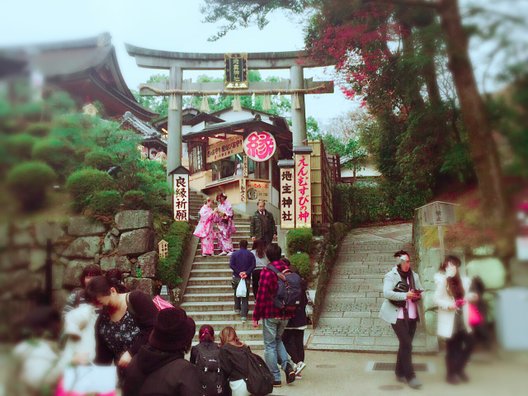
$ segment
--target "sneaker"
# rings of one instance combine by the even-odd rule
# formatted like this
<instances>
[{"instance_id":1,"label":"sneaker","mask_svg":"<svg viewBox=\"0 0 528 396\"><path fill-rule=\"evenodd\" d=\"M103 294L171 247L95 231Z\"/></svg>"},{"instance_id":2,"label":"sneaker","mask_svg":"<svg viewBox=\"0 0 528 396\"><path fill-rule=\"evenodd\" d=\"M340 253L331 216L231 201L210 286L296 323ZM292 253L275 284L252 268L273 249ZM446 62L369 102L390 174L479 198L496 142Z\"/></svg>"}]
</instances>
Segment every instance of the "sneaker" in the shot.
<instances>
[{"instance_id":1,"label":"sneaker","mask_svg":"<svg viewBox=\"0 0 528 396\"><path fill-rule=\"evenodd\" d=\"M235 314L240 314L241 310L240 309L236 309L234 310Z\"/></svg>"},{"instance_id":2,"label":"sneaker","mask_svg":"<svg viewBox=\"0 0 528 396\"><path fill-rule=\"evenodd\" d=\"M401 383L406 383L407 381L407 379L403 376L396 376L396 380Z\"/></svg>"},{"instance_id":3,"label":"sneaker","mask_svg":"<svg viewBox=\"0 0 528 396\"><path fill-rule=\"evenodd\" d=\"M289 384L295 381L295 372L290 364L288 363L286 366L285 371L284 369L286 376L286 380L287 384Z\"/></svg>"},{"instance_id":4,"label":"sneaker","mask_svg":"<svg viewBox=\"0 0 528 396\"><path fill-rule=\"evenodd\" d=\"M469 382L469 378L465 372L460 372L458 375L458 379L459 377L460 381L465 383Z\"/></svg>"},{"instance_id":5,"label":"sneaker","mask_svg":"<svg viewBox=\"0 0 528 396\"><path fill-rule=\"evenodd\" d=\"M295 369L295 373L296 375L300 374L302 370L306 367L306 364L304 362L300 361L301 362L298 362Z\"/></svg>"},{"instance_id":6,"label":"sneaker","mask_svg":"<svg viewBox=\"0 0 528 396\"><path fill-rule=\"evenodd\" d=\"M241 317L241 319L242 323L246 323L247 319L246 317Z\"/></svg>"},{"instance_id":7,"label":"sneaker","mask_svg":"<svg viewBox=\"0 0 528 396\"><path fill-rule=\"evenodd\" d=\"M281 387L282 385L281 381L274 381L273 383L273 387Z\"/></svg>"},{"instance_id":8,"label":"sneaker","mask_svg":"<svg viewBox=\"0 0 528 396\"><path fill-rule=\"evenodd\" d=\"M419 389L422 387L422 383L415 377L411 379L407 381L407 382L409 386L410 387L414 389Z\"/></svg>"},{"instance_id":9,"label":"sneaker","mask_svg":"<svg viewBox=\"0 0 528 396\"><path fill-rule=\"evenodd\" d=\"M454 374L449 374L451 375L447 375L446 380L446 382L452 385L458 385L460 382L459 378Z\"/></svg>"},{"instance_id":10,"label":"sneaker","mask_svg":"<svg viewBox=\"0 0 528 396\"><path fill-rule=\"evenodd\" d=\"M227 252L223 251L220 253L219 252L219 256L223 256L227 255Z\"/></svg>"},{"instance_id":11,"label":"sneaker","mask_svg":"<svg viewBox=\"0 0 528 396\"><path fill-rule=\"evenodd\" d=\"M229 252L225 255L230 256L234 253L233 252Z\"/></svg>"},{"instance_id":12,"label":"sneaker","mask_svg":"<svg viewBox=\"0 0 528 396\"><path fill-rule=\"evenodd\" d=\"M298 380L302 380L302 375L301 374L297 374L295 375L296 381Z\"/></svg>"}]
</instances>

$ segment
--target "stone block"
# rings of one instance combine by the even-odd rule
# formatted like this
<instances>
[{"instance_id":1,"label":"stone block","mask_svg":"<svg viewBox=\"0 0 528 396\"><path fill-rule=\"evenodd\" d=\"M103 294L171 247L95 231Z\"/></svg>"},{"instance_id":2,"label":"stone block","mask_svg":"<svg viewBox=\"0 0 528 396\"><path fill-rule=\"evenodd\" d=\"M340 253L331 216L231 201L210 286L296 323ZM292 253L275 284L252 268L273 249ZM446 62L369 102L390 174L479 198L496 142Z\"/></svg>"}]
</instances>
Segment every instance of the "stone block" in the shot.
<instances>
[{"instance_id":1,"label":"stone block","mask_svg":"<svg viewBox=\"0 0 528 396\"><path fill-rule=\"evenodd\" d=\"M65 235L65 232L62 224L53 222L42 222L35 224L35 237L38 245L44 247L47 245L47 240L51 240L53 242L57 241Z\"/></svg>"},{"instance_id":2,"label":"stone block","mask_svg":"<svg viewBox=\"0 0 528 396\"><path fill-rule=\"evenodd\" d=\"M138 257L138 260L136 266L139 266L141 268L142 276L145 277L156 278L156 272L159 259L157 251L152 251Z\"/></svg>"},{"instance_id":3,"label":"stone block","mask_svg":"<svg viewBox=\"0 0 528 396\"><path fill-rule=\"evenodd\" d=\"M21 269L28 269L30 262L30 258L29 249L16 249L7 251L2 254L2 260L1 262L3 271Z\"/></svg>"},{"instance_id":4,"label":"stone block","mask_svg":"<svg viewBox=\"0 0 528 396\"><path fill-rule=\"evenodd\" d=\"M85 237L80 237L73 240L61 255L71 258L94 258L96 254L100 252L100 238L96 236L89 236Z\"/></svg>"},{"instance_id":5,"label":"stone block","mask_svg":"<svg viewBox=\"0 0 528 396\"><path fill-rule=\"evenodd\" d=\"M20 298L25 299L29 295L44 288L44 277L33 273L29 273L25 270L18 270L9 273L9 275L5 277L5 284L3 281L1 286L2 294L2 299L16 299Z\"/></svg>"},{"instance_id":6,"label":"stone block","mask_svg":"<svg viewBox=\"0 0 528 396\"><path fill-rule=\"evenodd\" d=\"M6 222L1 222L0 225L0 249L5 249L9 244L9 234L10 236L9 229L9 224Z\"/></svg>"},{"instance_id":7,"label":"stone block","mask_svg":"<svg viewBox=\"0 0 528 396\"><path fill-rule=\"evenodd\" d=\"M131 272L131 264L129 260L128 260L126 256L117 256L109 256L101 257L100 264L102 271L107 271L111 269L117 269L123 273Z\"/></svg>"},{"instance_id":8,"label":"stone block","mask_svg":"<svg viewBox=\"0 0 528 396\"><path fill-rule=\"evenodd\" d=\"M150 295L154 295L154 290L155 284L153 280L148 278L139 278L127 277L124 281L126 287L130 290L140 290Z\"/></svg>"},{"instance_id":9,"label":"stone block","mask_svg":"<svg viewBox=\"0 0 528 396\"><path fill-rule=\"evenodd\" d=\"M101 222L97 220L88 217L82 216L70 217L68 228L68 234L74 236L87 236L98 235L104 233L106 229L105 225Z\"/></svg>"},{"instance_id":10,"label":"stone block","mask_svg":"<svg viewBox=\"0 0 528 396\"><path fill-rule=\"evenodd\" d=\"M12 238L13 246L18 248L23 247L28 247L32 246L35 242L31 233L30 229L22 229L24 230L19 230L14 232Z\"/></svg>"},{"instance_id":11,"label":"stone block","mask_svg":"<svg viewBox=\"0 0 528 396\"><path fill-rule=\"evenodd\" d=\"M63 286L63 282L65 270L65 266L59 262L55 262L52 267L52 289L55 290L62 290Z\"/></svg>"},{"instance_id":12,"label":"stone block","mask_svg":"<svg viewBox=\"0 0 528 396\"><path fill-rule=\"evenodd\" d=\"M152 228L153 224L152 212L145 210L126 210L120 212L116 214L115 219L116 226L119 231L126 231L135 229L146 228Z\"/></svg>"},{"instance_id":13,"label":"stone block","mask_svg":"<svg viewBox=\"0 0 528 396\"><path fill-rule=\"evenodd\" d=\"M29 258L29 267L30 271L35 272L40 270L45 267L46 261L46 251L42 249L33 249L30 251Z\"/></svg>"},{"instance_id":14,"label":"stone block","mask_svg":"<svg viewBox=\"0 0 528 396\"><path fill-rule=\"evenodd\" d=\"M136 230L125 232L121 234L118 247L118 251L119 255L140 255L147 252L151 251L153 247L154 241L154 236L153 232L149 229L140 229Z\"/></svg>"},{"instance_id":15,"label":"stone block","mask_svg":"<svg viewBox=\"0 0 528 396\"><path fill-rule=\"evenodd\" d=\"M102 253L107 254L111 252L117 247L119 239L110 231L105 236L103 242Z\"/></svg>"},{"instance_id":16,"label":"stone block","mask_svg":"<svg viewBox=\"0 0 528 396\"><path fill-rule=\"evenodd\" d=\"M64 269L63 286L68 288L81 287L80 278L83 269L88 265L93 264L93 260L70 260Z\"/></svg>"},{"instance_id":17,"label":"stone block","mask_svg":"<svg viewBox=\"0 0 528 396\"><path fill-rule=\"evenodd\" d=\"M113 235L117 237L119 236L120 232L117 228L113 227L110 232Z\"/></svg>"}]
</instances>

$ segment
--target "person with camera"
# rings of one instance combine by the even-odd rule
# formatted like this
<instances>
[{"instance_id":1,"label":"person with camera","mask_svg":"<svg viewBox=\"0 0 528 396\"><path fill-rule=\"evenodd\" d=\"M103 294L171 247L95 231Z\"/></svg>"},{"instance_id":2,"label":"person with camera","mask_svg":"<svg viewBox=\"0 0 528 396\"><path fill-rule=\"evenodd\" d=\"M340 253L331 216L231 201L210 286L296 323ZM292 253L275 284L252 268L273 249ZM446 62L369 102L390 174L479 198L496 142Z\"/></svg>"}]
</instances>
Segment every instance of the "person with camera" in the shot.
<instances>
[{"instance_id":1,"label":"person with camera","mask_svg":"<svg viewBox=\"0 0 528 396\"><path fill-rule=\"evenodd\" d=\"M422 384L416 377L413 367L412 360L412 343L419 318L418 306L421 295L422 288L418 274L411 269L410 256L407 252L400 250L393 255L397 258L397 265L384 275L383 294L385 299L380 310L380 318L391 324L399 342L395 372L396 378L399 382L406 382L411 388L416 389L421 388Z\"/></svg>"}]
</instances>

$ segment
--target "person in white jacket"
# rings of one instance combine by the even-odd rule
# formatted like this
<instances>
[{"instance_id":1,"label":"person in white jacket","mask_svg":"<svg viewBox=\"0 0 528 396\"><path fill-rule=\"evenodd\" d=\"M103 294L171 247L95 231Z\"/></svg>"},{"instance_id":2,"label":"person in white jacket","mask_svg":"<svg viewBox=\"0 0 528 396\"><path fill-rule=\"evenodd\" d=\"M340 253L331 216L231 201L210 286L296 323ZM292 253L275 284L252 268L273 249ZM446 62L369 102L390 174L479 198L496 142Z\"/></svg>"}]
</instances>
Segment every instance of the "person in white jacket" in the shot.
<instances>
[{"instance_id":1,"label":"person in white jacket","mask_svg":"<svg viewBox=\"0 0 528 396\"><path fill-rule=\"evenodd\" d=\"M421 388L422 384L416 377L413 367L412 360L412 344L418 321L419 321L419 303L422 288L418 274L411 269L410 254L402 250L393 254L397 259L397 265L392 268L384 277L383 288L383 294L385 298L379 313L380 318L389 323L390 323L399 341L399 346L395 370L396 378L399 382L407 383L411 388L416 389ZM399 284L404 284L407 291L395 291L395 287Z\"/></svg>"},{"instance_id":2,"label":"person in white jacket","mask_svg":"<svg viewBox=\"0 0 528 396\"><path fill-rule=\"evenodd\" d=\"M461 276L459 270L461 262L457 256L447 256L440 266L439 270L434 279L436 284L434 299L438 309L437 335L446 339L446 381L451 384L469 381L468 377L465 372L465 367L471 355L473 344L471 334L471 328L468 318L468 302L475 302L478 298L475 293L469 292L471 281L468 277Z\"/></svg>"}]
</instances>

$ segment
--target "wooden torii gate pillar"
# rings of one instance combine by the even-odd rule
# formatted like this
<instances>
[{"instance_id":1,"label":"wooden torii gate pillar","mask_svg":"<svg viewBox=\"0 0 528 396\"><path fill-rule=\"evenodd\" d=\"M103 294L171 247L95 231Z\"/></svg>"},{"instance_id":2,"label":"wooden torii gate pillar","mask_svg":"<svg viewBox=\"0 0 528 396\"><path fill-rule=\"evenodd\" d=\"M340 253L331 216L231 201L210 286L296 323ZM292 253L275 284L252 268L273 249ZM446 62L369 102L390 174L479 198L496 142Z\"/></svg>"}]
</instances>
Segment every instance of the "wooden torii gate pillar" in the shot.
<instances>
[{"instance_id":1,"label":"wooden torii gate pillar","mask_svg":"<svg viewBox=\"0 0 528 396\"><path fill-rule=\"evenodd\" d=\"M247 53L247 69L263 70L268 69L290 69L290 79L277 82L249 82L246 88L226 89L222 82L198 83L183 79L183 70L226 70L225 53L188 53L157 50L142 48L126 44L127 53L135 58L138 66L146 68L169 70L169 84L144 85L140 86L140 95L161 96L169 96L168 123L167 172L168 174L181 165L182 149L182 96L186 95L195 96L218 95L262 95L285 94L293 96L291 114L293 138L293 153L309 154L310 149L307 145L307 139L304 94L311 94L334 93L333 81L314 81L304 79L303 69L307 67L318 67L330 65L312 60L306 51ZM172 183L171 177L167 180Z\"/></svg>"}]
</instances>

